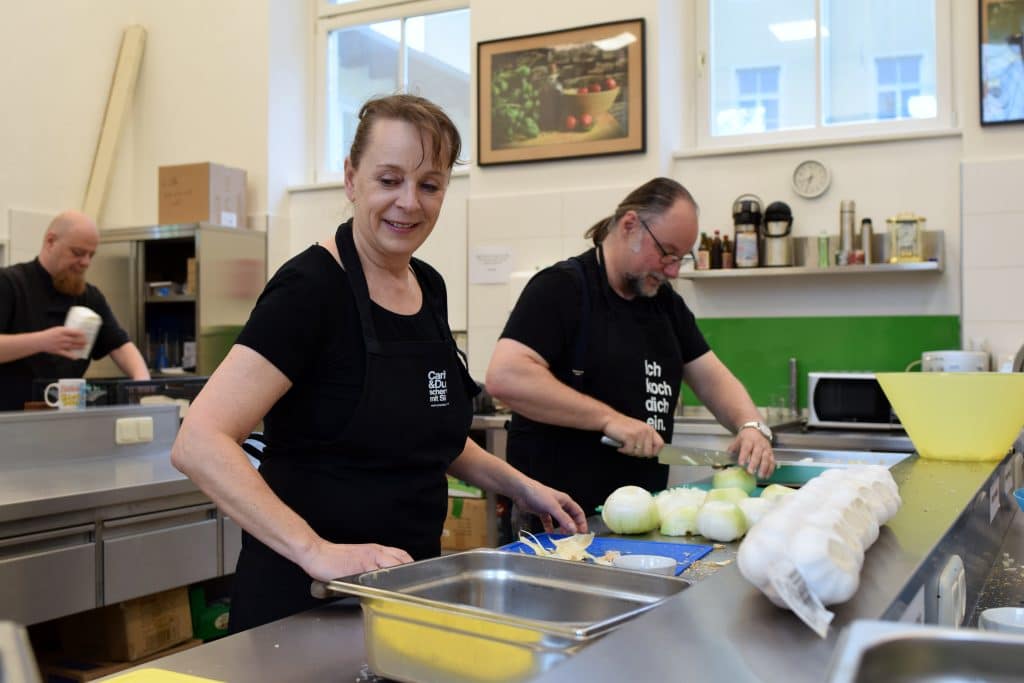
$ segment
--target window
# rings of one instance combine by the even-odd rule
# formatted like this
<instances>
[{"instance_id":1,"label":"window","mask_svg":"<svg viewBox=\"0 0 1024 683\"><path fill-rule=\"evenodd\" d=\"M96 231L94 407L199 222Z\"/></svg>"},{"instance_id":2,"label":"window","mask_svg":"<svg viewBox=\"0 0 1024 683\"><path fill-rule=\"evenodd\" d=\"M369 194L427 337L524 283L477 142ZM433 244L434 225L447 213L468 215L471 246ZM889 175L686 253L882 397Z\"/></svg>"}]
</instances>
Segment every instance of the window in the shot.
<instances>
[{"instance_id":1,"label":"window","mask_svg":"<svg viewBox=\"0 0 1024 683\"><path fill-rule=\"evenodd\" d=\"M858 3L841 0L698 0L698 43L700 51L698 145L705 147L787 143L947 128L952 125L949 0L864 0Z\"/></svg>"},{"instance_id":2,"label":"window","mask_svg":"<svg viewBox=\"0 0 1024 683\"><path fill-rule=\"evenodd\" d=\"M737 68L737 109L738 119L733 125L739 125L740 129L749 132L754 132L777 129L779 125L779 67ZM729 123L723 120L722 125L723 131Z\"/></svg>"},{"instance_id":3,"label":"window","mask_svg":"<svg viewBox=\"0 0 1024 683\"><path fill-rule=\"evenodd\" d=\"M340 179L343 175L344 162L356 130L360 106L371 97L401 92L407 92L427 97L442 107L455 123L463 139L463 157L468 157L470 124L470 73L469 11L452 2L433 0L403 3L380 8L376 0L331 0L326 6L322 5L318 26L319 95L317 108L318 152L318 180Z\"/></svg>"},{"instance_id":4,"label":"window","mask_svg":"<svg viewBox=\"0 0 1024 683\"><path fill-rule=\"evenodd\" d=\"M876 58L876 69L877 99L876 118L883 119L906 118L911 117L911 104L921 100L920 67L922 58L918 56L909 56L905 57L894 57Z\"/></svg>"}]
</instances>

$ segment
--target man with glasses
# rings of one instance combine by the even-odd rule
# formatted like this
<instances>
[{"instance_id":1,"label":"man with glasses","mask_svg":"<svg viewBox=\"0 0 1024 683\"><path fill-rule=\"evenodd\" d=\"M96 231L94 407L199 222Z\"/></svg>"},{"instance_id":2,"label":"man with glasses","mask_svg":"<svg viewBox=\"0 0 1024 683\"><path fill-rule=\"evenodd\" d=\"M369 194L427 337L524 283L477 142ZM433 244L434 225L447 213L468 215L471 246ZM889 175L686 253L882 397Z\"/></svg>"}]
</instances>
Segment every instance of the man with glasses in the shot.
<instances>
[{"instance_id":1,"label":"man with glasses","mask_svg":"<svg viewBox=\"0 0 1024 683\"><path fill-rule=\"evenodd\" d=\"M590 515L616 487L632 484L657 492L667 485L668 466L659 464L654 456L672 438L673 416L683 380L721 423L737 435L729 447L749 471L765 478L775 469L770 432L742 384L711 351L684 301L667 282L678 275L681 257L691 251L698 235L698 208L691 194L675 180L657 177L631 192L608 218L599 221L586 232L596 247L537 273L525 287L496 346L486 377L487 389L513 409L508 445L508 461L526 474L570 494ZM599 442L604 434L624 444L618 451Z\"/></svg>"}]
</instances>

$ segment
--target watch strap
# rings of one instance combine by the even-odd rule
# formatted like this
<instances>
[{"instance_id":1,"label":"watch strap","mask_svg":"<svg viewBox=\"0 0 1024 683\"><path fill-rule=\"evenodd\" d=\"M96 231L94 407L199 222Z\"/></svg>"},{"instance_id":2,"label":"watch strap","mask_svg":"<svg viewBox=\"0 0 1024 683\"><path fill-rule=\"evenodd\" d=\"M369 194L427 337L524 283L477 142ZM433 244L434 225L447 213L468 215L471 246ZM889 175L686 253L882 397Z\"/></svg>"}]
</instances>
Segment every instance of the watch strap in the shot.
<instances>
[{"instance_id":1,"label":"watch strap","mask_svg":"<svg viewBox=\"0 0 1024 683\"><path fill-rule=\"evenodd\" d=\"M757 430L763 436L771 442L773 442L773 435L772 431L768 425L760 421L750 421L740 425L740 430L749 428Z\"/></svg>"}]
</instances>

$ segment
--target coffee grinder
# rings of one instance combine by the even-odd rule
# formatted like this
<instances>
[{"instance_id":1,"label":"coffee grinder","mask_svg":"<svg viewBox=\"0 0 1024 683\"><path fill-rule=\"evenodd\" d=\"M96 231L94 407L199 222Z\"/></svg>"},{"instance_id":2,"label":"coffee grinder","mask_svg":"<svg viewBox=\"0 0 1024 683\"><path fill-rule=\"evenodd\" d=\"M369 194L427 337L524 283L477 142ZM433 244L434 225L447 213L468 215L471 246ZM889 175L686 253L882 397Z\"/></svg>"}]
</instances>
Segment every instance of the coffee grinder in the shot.
<instances>
[{"instance_id":1,"label":"coffee grinder","mask_svg":"<svg viewBox=\"0 0 1024 683\"><path fill-rule=\"evenodd\" d=\"M770 267L793 266L793 254L791 230L793 219L790 207L785 202L773 202L765 210L764 218L763 239L764 251L763 266Z\"/></svg>"}]
</instances>

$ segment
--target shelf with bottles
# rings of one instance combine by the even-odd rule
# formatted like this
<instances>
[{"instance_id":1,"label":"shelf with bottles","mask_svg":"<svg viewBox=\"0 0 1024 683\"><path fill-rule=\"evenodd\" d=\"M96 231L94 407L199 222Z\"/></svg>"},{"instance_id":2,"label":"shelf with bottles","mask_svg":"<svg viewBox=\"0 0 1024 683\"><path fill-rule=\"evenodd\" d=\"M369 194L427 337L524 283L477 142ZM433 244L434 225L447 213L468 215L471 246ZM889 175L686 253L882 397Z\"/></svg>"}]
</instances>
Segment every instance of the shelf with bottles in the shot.
<instances>
[{"instance_id":1,"label":"shelf with bottles","mask_svg":"<svg viewBox=\"0 0 1024 683\"><path fill-rule=\"evenodd\" d=\"M888 233L873 234L872 244L873 262L868 264L832 265L825 267L818 266L818 237L793 237L793 266L787 266L699 270L680 270L679 279L695 280L729 278L758 278L769 277L861 275L885 273L919 273L924 272L941 273L944 268L944 233L940 230L923 230L921 234L922 261L889 263L891 248ZM839 235L829 235L828 257L833 258L838 249Z\"/></svg>"}]
</instances>

